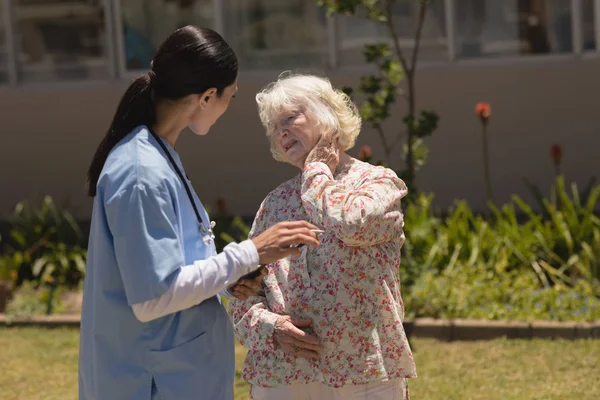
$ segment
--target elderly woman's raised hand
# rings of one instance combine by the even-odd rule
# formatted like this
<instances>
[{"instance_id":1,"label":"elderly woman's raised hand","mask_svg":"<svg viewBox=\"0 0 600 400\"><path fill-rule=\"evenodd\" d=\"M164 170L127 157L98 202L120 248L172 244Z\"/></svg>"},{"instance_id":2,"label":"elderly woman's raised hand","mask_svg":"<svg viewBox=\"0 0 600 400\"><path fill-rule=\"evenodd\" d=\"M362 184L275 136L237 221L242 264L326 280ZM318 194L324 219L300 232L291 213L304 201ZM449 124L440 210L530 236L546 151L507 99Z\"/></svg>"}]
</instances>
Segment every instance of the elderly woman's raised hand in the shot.
<instances>
[{"instance_id":1,"label":"elderly woman's raised hand","mask_svg":"<svg viewBox=\"0 0 600 400\"><path fill-rule=\"evenodd\" d=\"M300 328L306 328L311 325L311 320L293 320L290 316L284 315L278 317L275 324L273 337L277 348L289 353L293 354L298 357L310 359L318 359L321 351L324 349L317 338L301 330Z\"/></svg>"},{"instance_id":2,"label":"elderly woman's raised hand","mask_svg":"<svg viewBox=\"0 0 600 400\"><path fill-rule=\"evenodd\" d=\"M339 163L340 152L337 139L331 134L323 134L316 145L307 157L305 164L308 164L312 162L321 162L327 165L330 169L333 175L335 172Z\"/></svg>"}]
</instances>

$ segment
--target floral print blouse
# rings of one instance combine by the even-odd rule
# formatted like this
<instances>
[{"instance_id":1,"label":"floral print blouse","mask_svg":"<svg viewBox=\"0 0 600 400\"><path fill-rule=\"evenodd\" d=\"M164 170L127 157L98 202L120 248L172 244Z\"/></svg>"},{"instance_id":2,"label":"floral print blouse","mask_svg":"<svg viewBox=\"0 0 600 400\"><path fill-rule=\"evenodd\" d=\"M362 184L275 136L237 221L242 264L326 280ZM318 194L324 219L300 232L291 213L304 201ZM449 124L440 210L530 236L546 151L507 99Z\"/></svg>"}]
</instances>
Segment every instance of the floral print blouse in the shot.
<instances>
[{"instance_id":1,"label":"floral print blouse","mask_svg":"<svg viewBox=\"0 0 600 400\"><path fill-rule=\"evenodd\" d=\"M364 384L391 379L416 377L415 363L403 328L404 309L398 276L401 246L405 241L401 200L407 193L406 185L393 171L356 160L352 162L334 176L326 165L318 162L307 165L302 174L282 184L267 196L257 213L250 236L255 236L278 222L292 220L307 220L325 231L319 247L303 247L302 255L286 258L267 266L268 273L263 282L265 297L254 296L244 301L232 298L229 303L236 334L242 345L249 350L243 371L243 379L257 386L272 387L317 381L332 387ZM277 315L289 315L296 319L309 319L313 322L307 331L318 337L325 349L317 361L302 359L274 347L273 330Z\"/></svg>"}]
</instances>

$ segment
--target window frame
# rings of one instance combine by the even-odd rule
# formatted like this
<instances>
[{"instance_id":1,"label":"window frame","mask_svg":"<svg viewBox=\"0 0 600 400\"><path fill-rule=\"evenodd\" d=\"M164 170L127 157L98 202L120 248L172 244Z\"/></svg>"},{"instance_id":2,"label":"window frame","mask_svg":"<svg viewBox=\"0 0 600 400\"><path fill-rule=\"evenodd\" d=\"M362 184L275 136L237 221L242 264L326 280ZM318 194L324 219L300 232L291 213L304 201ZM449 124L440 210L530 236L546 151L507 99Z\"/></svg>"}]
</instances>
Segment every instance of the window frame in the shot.
<instances>
[{"instance_id":1,"label":"window frame","mask_svg":"<svg viewBox=\"0 0 600 400\"><path fill-rule=\"evenodd\" d=\"M1 82L0 85L16 86L17 84L18 75L16 55L15 28L13 19L12 0L2 0L2 4L0 5L3 9L4 26L5 32L4 31L7 60L7 64L6 67L8 78L7 82Z\"/></svg>"},{"instance_id":2,"label":"window frame","mask_svg":"<svg viewBox=\"0 0 600 400\"><path fill-rule=\"evenodd\" d=\"M594 16L595 50L584 51L583 22L583 0L570 0L572 35L572 52L559 54L555 53L508 56L504 57L459 59L456 53L456 43L455 0L436 0L444 1L445 13L447 59L439 61L419 61L418 70L441 70L450 68L515 67L530 65L591 60L600 59L600 0L593 0ZM79 86L83 84L111 81L121 83L143 74L145 70L127 70L125 63L125 53L122 20L122 0L102 0L105 22L105 58L108 71L108 79L92 79L80 78L61 81L39 82L29 82L20 78L17 54L17 24L14 15L15 0L0 0L0 6L4 8L3 21L5 26L6 68L8 79L0 83L0 87L31 86ZM327 19L326 29L327 33L327 62L322 68L332 76L339 76L363 74L374 71L374 67L365 63L353 65L345 65L340 62L341 48L341 38L339 30L341 16L336 15ZM282 68L243 70L240 73L241 80L260 81L276 78ZM212 0L213 12L212 28L224 35L226 31L224 15L225 0Z\"/></svg>"},{"instance_id":3,"label":"window frame","mask_svg":"<svg viewBox=\"0 0 600 400\"><path fill-rule=\"evenodd\" d=\"M8 82L0 83L0 87L5 86L45 87L81 85L90 83L93 84L116 80L114 43L113 14L110 5L111 0L102 0L101 3L103 8L105 44L104 54L104 58L107 70L107 78L92 79L86 78L79 78L60 80L55 80L44 82L23 80L19 75L19 63L17 55L17 25L15 17L16 0L2 0L2 5L5 11L4 15L6 28L5 34L7 51L7 66L9 78Z\"/></svg>"},{"instance_id":4,"label":"window frame","mask_svg":"<svg viewBox=\"0 0 600 400\"><path fill-rule=\"evenodd\" d=\"M116 57L116 70L119 79L129 81L138 77L148 71L147 69L127 69L125 57L125 42L124 42L122 18L123 18L122 7L122 0L107 0L111 2L113 9L113 19L115 27ZM220 33L224 32L224 23L223 12L224 0L212 0L213 12L213 19L211 28Z\"/></svg>"},{"instance_id":5,"label":"window frame","mask_svg":"<svg viewBox=\"0 0 600 400\"><path fill-rule=\"evenodd\" d=\"M541 63L569 62L575 60L600 59L599 49L600 41L600 0L594 0L594 18L596 38L596 50L583 52L583 20L581 0L570 0L573 51L566 53L530 54L487 58L483 57L478 58L462 59L458 58L456 52L456 33L455 16L456 4L455 0L443 0L445 8L445 17L447 49L448 59L441 61L420 61L417 68L425 70L464 67L468 68L477 67L516 67L526 65L537 65ZM344 74L353 73L367 73L373 71L373 68L365 64L344 66L335 70ZM339 54L340 48L337 46L329 50Z\"/></svg>"},{"instance_id":6,"label":"window frame","mask_svg":"<svg viewBox=\"0 0 600 400\"><path fill-rule=\"evenodd\" d=\"M338 52L334 50L338 47L336 43L339 37L336 25L336 16L331 17L327 17L323 28L326 36L326 41L325 46L321 46L315 47L312 51L320 56L324 55L324 61L322 65L316 66L302 66L297 69L308 70L330 71L334 70L338 63ZM250 54L254 57L268 57L272 55L299 54L292 46L284 49L280 48L254 49L248 48L245 54ZM282 69L268 68L259 68L253 67L243 71L243 73L253 76L263 76L266 71L269 74L274 71L279 71L279 74ZM219 2L224 6L226 2L227 5L233 7L232 0L214 0ZM315 0L308 0L314 3L315 7L319 13L321 7L316 4ZM227 30L223 29L221 32L227 41ZM246 24L248 16L242 13L241 16ZM320 50L324 48L324 53Z\"/></svg>"}]
</instances>

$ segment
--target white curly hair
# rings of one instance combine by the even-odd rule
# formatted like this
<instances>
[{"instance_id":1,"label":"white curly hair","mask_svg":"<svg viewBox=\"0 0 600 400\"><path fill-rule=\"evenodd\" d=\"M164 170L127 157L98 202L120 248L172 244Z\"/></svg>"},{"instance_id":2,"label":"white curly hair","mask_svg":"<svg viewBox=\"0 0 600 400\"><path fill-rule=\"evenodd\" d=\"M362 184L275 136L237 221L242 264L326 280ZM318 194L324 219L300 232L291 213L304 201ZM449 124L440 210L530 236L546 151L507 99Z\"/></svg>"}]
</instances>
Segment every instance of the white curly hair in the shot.
<instances>
[{"instance_id":1,"label":"white curly hair","mask_svg":"<svg viewBox=\"0 0 600 400\"><path fill-rule=\"evenodd\" d=\"M340 149L346 151L353 147L360 132L362 121L357 108L348 95L333 87L330 81L326 78L313 75L295 74L283 72L277 80L269 84L256 95L256 100L260 119L270 141L271 153L277 161L286 161L275 146L273 138L276 123L283 113L298 109L306 114L308 121L313 121L319 126L323 127L322 133L331 133L337 138Z\"/></svg>"}]
</instances>

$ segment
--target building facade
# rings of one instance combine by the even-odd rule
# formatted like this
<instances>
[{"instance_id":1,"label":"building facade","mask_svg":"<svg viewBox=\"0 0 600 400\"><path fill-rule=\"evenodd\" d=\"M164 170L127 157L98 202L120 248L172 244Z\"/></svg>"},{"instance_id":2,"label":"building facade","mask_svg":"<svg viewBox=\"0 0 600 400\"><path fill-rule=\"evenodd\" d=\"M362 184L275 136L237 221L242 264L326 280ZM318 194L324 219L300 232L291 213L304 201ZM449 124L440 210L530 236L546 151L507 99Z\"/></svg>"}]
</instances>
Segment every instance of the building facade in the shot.
<instances>
[{"instance_id":1,"label":"building facade","mask_svg":"<svg viewBox=\"0 0 600 400\"><path fill-rule=\"evenodd\" d=\"M0 147L0 218L6 217L18 200L49 194L83 218L89 216L91 203L83 191L84 175L96 147L108 127L120 97L133 78L147 71L155 47L175 28L188 24L213 27L235 48L240 60L239 92L228 111L205 138L183 135L177 148L199 195L209 206L222 197L232 213L252 216L267 192L297 172L292 167L272 161L253 97L260 88L286 70L315 72L328 75L336 86L356 86L361 76L372 71L361 55L364 44L387 40L385 27L357 17L328 17L314 0L0 0L0 116L2 136ZM552 143L564 148L564 172L568 178L583 185L591 176L600 174L600 144L598 103L600 62L596 45L600 40L600 0L434 0L424 26L417 78L418 108L433 108L440 116L439 128L427 142L430 147L429 161L416 178L421 189L436 192L436 205L448 206L457 198L466 198L477 210L485 207L480 128L474 113L475 102L486 101L492 105L490 132L491 172L497 202L507 201L513 192L527 196L524 177L546 189L555 174L548 154ZM403 49L410 53L417 16L417 0L397 0L394 10L396 27ZM376 155L382 153L378 136L365 124L357 145L370 144ZM400 100L385 128L390 134L401 129L405 106Z\"/></svg>"}]
</instances>

